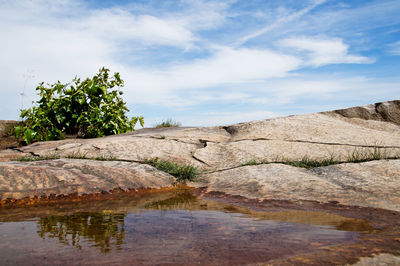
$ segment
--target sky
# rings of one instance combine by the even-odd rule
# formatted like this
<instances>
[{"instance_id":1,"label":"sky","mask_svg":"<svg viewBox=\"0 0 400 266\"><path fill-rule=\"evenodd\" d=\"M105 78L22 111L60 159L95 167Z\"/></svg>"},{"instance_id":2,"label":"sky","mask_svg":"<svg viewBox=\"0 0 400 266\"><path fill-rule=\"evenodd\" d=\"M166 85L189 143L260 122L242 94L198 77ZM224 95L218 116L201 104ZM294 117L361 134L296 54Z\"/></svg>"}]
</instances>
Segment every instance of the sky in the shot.
<instances>
[{"instance_id":1,"label":"sky","mask_svg":"<svg viewBox=\"0 0 400 266\"><path fill-rule=\"evenodd\" d=\"M185 126L202 126L225 125L275 117L324 111L390 100L400 99L400 0L359 0L347 1L325 0L223 0L217 1L195 0L153 0L141 1L119 0L0 0L0 120L18 120L21 108L29 108L37 98L35 87L40 83L69 82L76 76L83 78L92 77L102 66L119 73L125 82L123 98L130 110L127 116L144 116L146 127L150 127L169 118Z\"/></svg>"}]
</instances>

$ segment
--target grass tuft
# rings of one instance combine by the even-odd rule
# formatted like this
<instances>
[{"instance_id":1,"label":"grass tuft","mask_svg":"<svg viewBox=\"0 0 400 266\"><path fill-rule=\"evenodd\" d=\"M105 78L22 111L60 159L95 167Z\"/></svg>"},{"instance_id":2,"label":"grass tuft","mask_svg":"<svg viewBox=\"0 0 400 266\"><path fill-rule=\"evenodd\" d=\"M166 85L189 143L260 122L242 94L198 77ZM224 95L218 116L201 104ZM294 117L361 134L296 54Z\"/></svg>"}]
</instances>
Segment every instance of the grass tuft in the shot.
<instances>
[{"instance_id":1,"label":"grass tuft","mask_svg":"<svg viewBox=\"0 0 400 266\"><path fill-rule=\"evenodd\" d=\"M163 160L159 160L158 158L153 158L145 160L145 163L151 165L157 169L168 173L177 178L179 182L180 182L188 180L189 181L195 179L198 175L199 174L197 168L193 166L189 165L186 164L182 165L172 162Z\"/></svg>"},{"instance_id":2,"label":"grass tuft","mask_svg":"<svg viewBox=\"0 0 400 266\"><path fill-rule=\"evenodd\" d=\"M310 168L326 166L338 164L341 162L336 160L335 161L332 157L329 159L317 160L313 160L307 157L303 157L301 161L285 161L281 162L281 163L297 167L304 168Z\"/></svg>"},{"instance_id":3,"label":"grass tuft","mask_svg":"<svg viewBox=\"0 0 400 266\"><path fill-rule=\"evenodd\" d=\"M241 166L247 166L256 165L263 164L263 162L258 162L256 159L252 159L246 162L241 164Z\"/></svg>"},{"instance_id":4,"label":"grass tuft","mask_svg":"<svg viewBox=\"0 0 400 266\"><path fill-rule=\"evenodd\" d=\"M98 156L92 157L90 157L86 154L88 153L82 153L78 151L79 152L74 152L67 155L66 158L71 159L85 159L90 160L107 161L114 161L118 159L114 156L110 154L106 155L103 154Z\"/></svg>"},{"instance_id":5,"label":"grass tuft","mask_svg":"<svg viewBox=\"0 0 400 266\"><path fill-rule=\"evenodd\" d=\"M400 154L395 156L390 154L389 152L385 151L377 147L373 147L375 148L355 149L352 153L348 154L346 159L340 161L335 159L335 157L332 153L329 159L311 159L305 155L300 161L291 161L288 159L282 159L277 158L273 161L259 160L253 159L246 162L240 166L256 165L274 163L280 163L297 167L306 168L310 168L326 166L339 164L344 163L358 163L371 161L375 160L390 159L400 159Z\"/></svg>"},{"instance_id":6,"label":"grass tuft","mask_svg":"<svg viewBox=\"0 0 400 266\"><path fill-rule=\"evenodd\" d=\"M118 159L114 156L110 154L108 155L102 155L94 157L93 157L87 159L91 159L101 161L114 161Z\"/></svg>"},{"instance_id":7,"label":"grass tuft","mask_svg":"<svg viewBox=\"0 0 400 266\"><path fill-rule=\"evenodd\" d=\"M48 155L44 156L22 156L15 159L16 161L25 162L34 161L51 160L59 159L61 158L57 155Z\"/></svg>"},{"instance_id":8,"label":"grass tuft","mask_svg":"<svg viewBox=\"0 0 400 266\"><path fill-rule=\"evenodd\" d=\"M155 128L159 128L172 127L180 127L181 125L181 123L173 120L172 119L168 119L164 121L155 125Z\"/></svg>"},{"instance_id":9,"label":"grass tuft","mask_svg":"<svg viewBox=\"0 0 400 266\"><path fill-rule=\"evenodd\" d=\"M391 156L386 152L382 151L382 149L375 147L374 146L373 150L369 149L359 150L355 149L352 153L348 155L347 162L356 163L364 162L368 161L386 159L396 158Z\"/></svg>"},{"instance_id":10,"label":"grass tuft","mask_svg":"<svg viewBox=\"0 0 400 266\"><path fill-rule=\"evenodd\" d=\"M69 153L69 154L65 156L65 158L70 159L90 159L87 157L87 153L82 153L79 151L74 151L76 152Z\"/></svg>"}]
</instances>

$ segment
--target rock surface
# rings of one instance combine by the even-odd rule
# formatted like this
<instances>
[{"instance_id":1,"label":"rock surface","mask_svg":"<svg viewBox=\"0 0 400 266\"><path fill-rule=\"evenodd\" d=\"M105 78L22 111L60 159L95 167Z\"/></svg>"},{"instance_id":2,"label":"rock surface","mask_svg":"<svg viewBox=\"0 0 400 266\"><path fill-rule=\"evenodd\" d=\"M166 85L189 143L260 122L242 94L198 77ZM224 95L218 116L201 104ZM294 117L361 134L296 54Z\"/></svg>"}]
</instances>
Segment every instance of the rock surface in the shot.
<instances>
[{"instance_id":1,"label":"rock surface","mask_svg":"<svg viewBox=\"0 0 400 266\"><path fill-rule=\"evenodd\" d=\"M12 148L18 146L18 144L12 133L12 129L20 123L21 122L6 120L0 120L0 150Z\"/></svg>"},{"instance_id":2,"label":"rock surface","mask_svg":"<svg viewBox=\"0 0 400 266\"><path fill-rule=\"evenodd\" d=\"M147 129L125 134L97 139L72 139L49 142L38 142L20 149L21 155L28 154L43 156L56 154L63 157L70 155L92 157L104 156L127 161L140 162L146 159L155 157L193 165L205 171L214 171L239 166L251 160L274 162L285 160L300 160L304 157L318 160L333 157L338 160L344 161L355 152L362 153L373 152L377 149L388 157L400 156L400 101L384 102L377 106L385 106L386 113L372 113L376 108L372 105L322 113L285 117L238 124L224 127ZM0 152L0 158L9 158Z\"/></svg>"},{"instance_id":3,"label":"rock surface","mask_svg":"<svg viewBox=\"0 0 400 266\"><path fill-rule=\"evenodd\" d=\"M332 201L347 205L354 205L368 207L374 207L400 211L400 160L381 160L361 163L351 163L306 169L276 163L251 166L245 166L203 175L198 183L192 185L206 187L209 192L214 191L224 192L228 194L243 196L249 198L289 200L308 200L326 202Z\"/></svg>"},{"instance_id":4,"label":"rock surface","mask_svg":"<svg viewBox=\"0 0 400 266\"><path fill-rule=\"evenodd\" d=\"M397 256L390 254L383 253L383 254L376 255L372 257L363 257L356 263L351 265L356 266L369 266L374 265L385 266L400 265L400 256ZM350 264L346 265L347 266Z\"/></svg>"},{"instance_id":5,"label":"rock surface","mask_svg":"<svg viewBox=\"0 0 400 266\"><path fill-rule=\"evenodd\" d=\"M345 204L377 207L400 211L399 203L400 173L400 160L386 160L355 164L343 164L307 170L277 163L287 160L298 161L305 157L316 160L333 158L344 162L352 156L362 156L373 153L386 157L400 158L400 100L320 113L276 118L221 127L144 129L130 133L96 139L70 139L48 142L40 142L24 147L0 151L0 160L7 161L18 156L44 156L51 155L93 158L100 157L123 161L124 169L137 169L144 160L156 157L166 160L194 165L200 169L202 176L194 186L207 186L209 191L219 191L254 198L269 198L299 200L334 201ZM0 188L5 186L11 177L17 176L22 179L31 180L36 172L30 169L40 168L41 178L54 177L56 171L51 162L20 163L12 162L3 162L0 167L9 174L0 182ZM107 175L95 175L98 180L118 176L117 172L108 172L117 162L94 162L86 160L73 163L81 170L69 170L62 166L56 169L62 169L60 176L71 176L95 165ZM134 176L143 175L148 178L155 173L151 171L135 172ZM267 162L269 164L246 166L242 166L250 161ZM32 191L39 187L39 181L28 181ZM125 184L108 182L103 188L109 185L113 188ZM69 160L54 161L67 165L71 164ZM7 188L7 184L0 194L4 199ZM90 191L91 183L84 188ZM161 186L167 183L157 184Z\"/></svg>"},{"instance_id":6,"label":"rock surface","mask_svg":"<svg viewBox=\"0 0 400 266\"><path fill-rule=\"evenodd\" d=\"M70 159L60 159L56 160L48 160L32 162L0 162L0 200L4 200L8 198L19 199L26 197L41 196L79 194L85 194L96 193L118 189L128 190L129 189L152 188L159 188L171 186L175 182L175 178L168 174L161 172L150 166L131 162L82 160Z\"/></svg>"}]
</instances>

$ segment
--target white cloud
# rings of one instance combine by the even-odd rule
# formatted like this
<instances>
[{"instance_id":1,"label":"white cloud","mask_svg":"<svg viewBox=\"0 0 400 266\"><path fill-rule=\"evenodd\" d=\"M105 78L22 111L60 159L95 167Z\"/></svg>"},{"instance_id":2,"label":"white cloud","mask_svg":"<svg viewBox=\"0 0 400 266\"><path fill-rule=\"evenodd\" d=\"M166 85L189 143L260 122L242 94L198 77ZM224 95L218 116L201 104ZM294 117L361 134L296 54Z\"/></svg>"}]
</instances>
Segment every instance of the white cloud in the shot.
<instances>
[{"instance_id":1,"label":"white cloud","mask_svg":"<svg viewBox=\"0 0 400 266\"><path fill-rule=\"evenodd\" d=\"M400 41L397 41L397 42L390 44L389 45L390 48L389 51L390 54L400 56Z\"/></svg>"},{"instance_id":2,"label":"white cloud","mask_svg":"<svg viewBox=\"0 0 400 266\"><path fill-rule=\"evenodd\" d=\"M181 47L186 48L190 47L195 39L191 31L190 31L184 27L183 23L175 20L155 17L148 15L142 15L136 16L119 8L115 8L111 9L99 10L92 12L92 14L77 21L74 21L73 26L78 31L85 31L90 34L94 34L103 39L107 39L114 42L119 41L137 40L149 45L164 45Z\"/></svg>"},{"instance_id":3,"label":"white cloud","mask_svg":"<svg viewBox=\"0 0 400 266\"><path fill-rule=\"evenodd\" d=\"M167 17L170 19L174 19L178 21L187 28L194 31L201 30L206 30L216 28L225 22L227 14L227 10L229 7L229 2L223 1L212 1L190 0L181 0L181 3L187 4L188 8L182 11L183 12L173 14Z\"/></svg>"},{"instance_id":4,"label":"white cloud","mask_svg":"<svg viewBox=\"0 0 400 266\"><path fill-rule=\"evenodd\" d=\"M329 64L352 63L360 64L367 63L371 63L374 61L371 59L363 56L348 54L348 45L344 44L342 40L338 38L329 39L315 38L303 36L305 37L301 37L287 38L280 41L277 43L280 45L287 48L292 48L298 51L305 51L307 54L308 60L306 61L306 65L311 65L316 67Z\"/></svg>"},{"instance_id":5,"label":"white cloud","mask_svg":"<svg viewBox=\"0 0 400 266\"><path fill-rule=\"evenodd\" d=\"M127 69L126 77L131 80L135 87L140 88L141 92L128 92L127 95L138 102L152 103L160 101L167 104L170 104L177 101L171 101L174 97L171 93L176 93L181 90L198 89L210 87L217 88L232 84L243 83L249 83L270 78L284 77L291 71L297 69L302 61L295 57L274 52L267 50L223 48L217 51L210 58L196 60L192 62L174 65L164 69L153 70L143 70ZM176 103L181 106L181 102Z\"/></svg>"}]
</instances>

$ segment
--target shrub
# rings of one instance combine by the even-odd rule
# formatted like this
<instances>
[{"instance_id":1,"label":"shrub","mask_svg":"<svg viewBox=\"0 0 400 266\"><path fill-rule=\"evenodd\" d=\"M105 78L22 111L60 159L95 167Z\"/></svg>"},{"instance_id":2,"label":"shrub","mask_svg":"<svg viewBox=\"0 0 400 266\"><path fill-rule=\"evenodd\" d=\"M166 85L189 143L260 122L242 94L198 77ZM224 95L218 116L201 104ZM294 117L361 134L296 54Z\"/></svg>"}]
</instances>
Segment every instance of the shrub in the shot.
<instances>
[{"instance_id":1,"label":"shrub","mask_svg":"<svg viewBox=\"0 0 400 266\"><path fill-rule=\"evenodd\" d=\"M155 125L155 128L159 128L172 127L180 127L181 125L181 123L179 122L177 122L171 119L167 119L167 120Z\"/></svg>"},{"instance_id":2,"label":"shrub","mask_svg":"<svg viewBox=\"0 0 400 266\"><path fill-rule=\"evenodd\" d=\"M79 78L75 77L70 83L62 84L59 81L46 87L42 81L36 89L40 97L35 106L29 109L21 110L21 116L24 120L24 125L15 128L15 134L17 138L22 137L28 144L35 141L62 139L65 134L77 135L85 138L106 136L107 135L124 133L128 131L133 131L138 120L143 127L143 117L133 117L130 119L124 114L129 111L121 97L123 93L118 89L124 86L124 82L120 77L119 73L115 73L110 79L109 70L103 67L99 71L92 79L88 78L83 81Z\"/></svg>"}]
</instances>

